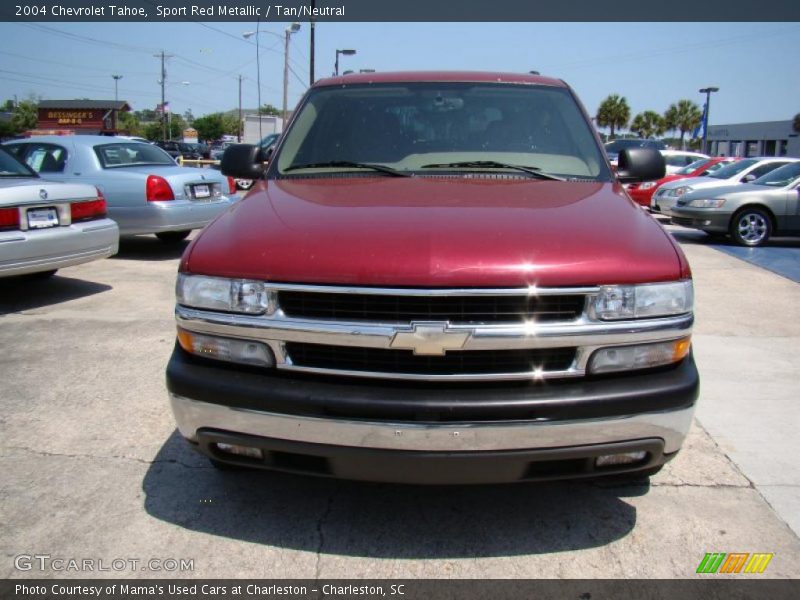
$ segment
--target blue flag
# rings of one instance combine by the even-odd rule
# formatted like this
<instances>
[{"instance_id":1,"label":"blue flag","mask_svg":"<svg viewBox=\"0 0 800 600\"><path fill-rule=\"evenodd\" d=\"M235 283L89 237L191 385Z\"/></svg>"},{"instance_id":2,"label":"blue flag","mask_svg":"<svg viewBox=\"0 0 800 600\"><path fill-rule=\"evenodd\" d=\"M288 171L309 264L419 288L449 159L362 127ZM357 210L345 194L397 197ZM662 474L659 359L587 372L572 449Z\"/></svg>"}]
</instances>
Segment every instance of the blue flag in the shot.
<instances>
[{"instance_id":1,"label":"blue flag","mask_svg":"<svg viewBox=\"0 0 800 600\"><path fill-rule=\"evenodd\" d=\"M704 104L703 108L703 112L700 124L694 129L692 133L692 137L696 139L702 137L707 127L707 104Z\"/></svg>"}]
</instances>

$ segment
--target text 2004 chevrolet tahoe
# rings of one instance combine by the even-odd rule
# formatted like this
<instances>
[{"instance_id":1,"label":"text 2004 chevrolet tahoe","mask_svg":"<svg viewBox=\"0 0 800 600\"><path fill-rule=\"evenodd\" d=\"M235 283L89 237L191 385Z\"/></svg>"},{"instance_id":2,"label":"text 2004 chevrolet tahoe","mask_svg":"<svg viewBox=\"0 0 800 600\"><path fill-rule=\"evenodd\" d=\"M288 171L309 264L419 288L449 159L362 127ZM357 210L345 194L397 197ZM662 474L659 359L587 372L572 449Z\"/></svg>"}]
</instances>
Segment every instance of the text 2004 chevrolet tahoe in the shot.
<instances>
[{"instance_id":1,"label":"text 2004 chevrolet tahoe","mask_svg":"<svg viewBox=\"0 0 800 600\"><path fill-rule=\"evenodd\" d=\"M230 176L260 180L246 198L203 230L183 254L177 286L178 341L166 373L172 406L181 434L217 465L234 464L356 479L418 483L503 482L635 472L650 474L677 453L689 427L698 389L698 375L689 349L694 297L689 266L679 247L657 223L628 198L619 182L663 177L664 162L654 149L623 151L615 177L583 107L563 81L538 76L495 73L416 73L352 75L318 81L305 96L270 161L256 146L238 145L227 150L221 168Z\"/></svg>"}]
</instances>

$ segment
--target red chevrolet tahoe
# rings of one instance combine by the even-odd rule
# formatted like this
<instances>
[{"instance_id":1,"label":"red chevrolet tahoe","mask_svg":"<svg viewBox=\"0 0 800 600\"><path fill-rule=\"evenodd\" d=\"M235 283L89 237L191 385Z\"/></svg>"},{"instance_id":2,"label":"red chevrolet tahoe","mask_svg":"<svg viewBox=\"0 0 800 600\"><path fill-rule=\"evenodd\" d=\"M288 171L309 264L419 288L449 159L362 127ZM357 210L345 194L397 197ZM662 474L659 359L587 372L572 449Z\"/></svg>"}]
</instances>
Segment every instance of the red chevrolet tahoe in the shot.
<instances>
[{"instance_id":1,"label":"red chevrolet tahoe","mask_svg":"<svg viewBox=\"0 0 800 600\"><path fill-rule=\"evenodd\" d=\"M411 483L489 483L633 473L649 476L677 453L690 425L700 382L690 350L694 289L685 255L663 228L628 198L621 183L662 178L665 164L656 149L623 150L614 175L584 108L564 81L539 76L499 73L409 72L353 75L319 81L306 93L273 154L246 144L227 149L221 167L229 176L258 180L247 197L204 229L184 252L177 282L177 343L166 372L171 404L181 434L217 466L249 466L354 479Z\"/></svg>"}]
</instances>

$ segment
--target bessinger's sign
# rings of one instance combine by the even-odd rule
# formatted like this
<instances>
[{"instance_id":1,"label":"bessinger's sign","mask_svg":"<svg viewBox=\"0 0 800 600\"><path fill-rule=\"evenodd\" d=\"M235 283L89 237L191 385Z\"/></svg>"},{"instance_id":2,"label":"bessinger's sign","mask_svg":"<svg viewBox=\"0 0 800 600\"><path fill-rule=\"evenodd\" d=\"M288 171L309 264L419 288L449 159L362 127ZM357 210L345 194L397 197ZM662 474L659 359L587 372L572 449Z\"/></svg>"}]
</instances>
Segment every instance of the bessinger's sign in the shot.
<instances>
[{"instance_id":1,"label":"bessinger's sign","mask_svg":"<svg viewBox=\"0 0 800 600\"><path fill-rule=\"evenodd\" d=\"M48 128L69 125L73 126L77 125L87 128L92 128L103 129L103 117L107 111L99 110L88 110L84 109L78 110L59 110L39 109L39 128Z\"/></svg>"}]
</instances>

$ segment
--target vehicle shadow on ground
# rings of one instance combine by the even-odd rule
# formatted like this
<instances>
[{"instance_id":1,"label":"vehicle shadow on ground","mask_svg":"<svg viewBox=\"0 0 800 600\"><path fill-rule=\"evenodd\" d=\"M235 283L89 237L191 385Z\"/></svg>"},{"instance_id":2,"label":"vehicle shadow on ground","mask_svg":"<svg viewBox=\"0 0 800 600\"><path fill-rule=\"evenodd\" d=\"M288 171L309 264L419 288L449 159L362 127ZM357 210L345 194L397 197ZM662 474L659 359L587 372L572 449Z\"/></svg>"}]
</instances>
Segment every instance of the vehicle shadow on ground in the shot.
<instances>
[{"instance_id":1,"label":"vehicle shadow on ground","mask_svg":"<svg viewBox=\"0 0 800 600\"><path fill-rule=\"evenodd\" d=\"M136 236L120 237L119 252L110 259L115 260L156 261L163 260L172 260L179 259L191 240L186 240L175 243L164 243L151 234L145 236Z\"/></svg>"},{"instance_id":2,"label":"vehicle shadow on ground","mask_svg":"<svg viewBox=\"0 0 800 600\"><path fill-rule=\"evenodd\" d=\"M800 249L800 239L780 236L772 237L762 246L755 248L748 248L737 244L729 237L712 237L703 232L698 230L682 229L670 229L670 234L680 243L704 245L715 247L728 247L745 251L753 251L757 252L762 248L775 248Z\"/></svg>"},{"instance_id":3,"label":"vehicle shadow on ground","mask_svg":"<svg viewBox=\"0 0 800 600\"><path fill-rule=\"evenodd\" d=\"M112 290L111 286L90 281L62 276L57 274L49 278L39 279L32 276L20 276L3 278L0 287L0 315L50 306Z\"/></svg>"},{"instance_id":4,"label":"vehicle shadow on ground","mask_svg":"<svg viewBox=\"0 0 800 600\"><path fill-rule=\"evenodd\" d=\"M269 546L335 555L400 559L498 557L548 553L603 546L627 535L636 524L636 508L622 499L647 493L649 484L618 486L586 482L562 482L492 486L428 487L362 483L292 475L263 471L217 471L204 458L189 448L176 430L164 444L143 480L146 510L152 517L195 531Z\"/></svg>"}]
</instances>

